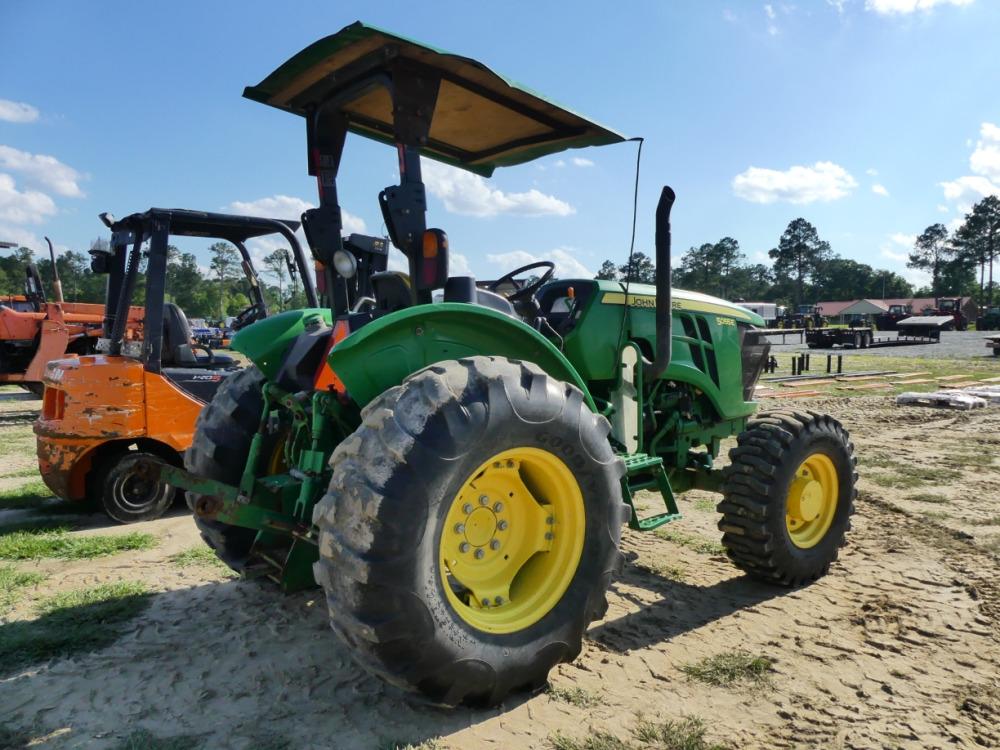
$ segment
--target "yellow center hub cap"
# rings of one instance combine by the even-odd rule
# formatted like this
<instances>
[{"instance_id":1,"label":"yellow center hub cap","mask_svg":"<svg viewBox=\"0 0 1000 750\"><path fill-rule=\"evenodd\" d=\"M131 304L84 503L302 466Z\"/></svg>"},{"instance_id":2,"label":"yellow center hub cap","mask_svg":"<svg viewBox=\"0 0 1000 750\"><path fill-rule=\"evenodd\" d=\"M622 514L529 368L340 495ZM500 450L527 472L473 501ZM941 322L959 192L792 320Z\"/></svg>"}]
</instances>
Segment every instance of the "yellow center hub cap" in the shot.
<instances>
[{"instance_id":1,"label":"yellow center hub cap","mask_svg":"<svg viewBox=\"0 0 1000 750\"><path fill-rule=\"evenodd\" d=\"M539 621L558 603L570 585L581 557L585 533L585 516L582 492L572 472L558 456L538 448L515 448L498 453L478 467L464 483L448 509L439 544L440 573L447 600L460 617L475 628L492 633L509 633L522 630Z\"/></svg>"},{"instance_id":2,"label":"yellow center hub cap","mask_svg":"<svg viewBox=\"0 0 1000 750\"><path fill-rule=\"evenodd\" d=\"M820 542L829 530L836 514L839 496L839 482L835 465L829 456L821 453L814 453L806 458L797 469L789 489L786 505L786 525L791 541L799 548L811 548Z\"/></svg>"}]
</instances>

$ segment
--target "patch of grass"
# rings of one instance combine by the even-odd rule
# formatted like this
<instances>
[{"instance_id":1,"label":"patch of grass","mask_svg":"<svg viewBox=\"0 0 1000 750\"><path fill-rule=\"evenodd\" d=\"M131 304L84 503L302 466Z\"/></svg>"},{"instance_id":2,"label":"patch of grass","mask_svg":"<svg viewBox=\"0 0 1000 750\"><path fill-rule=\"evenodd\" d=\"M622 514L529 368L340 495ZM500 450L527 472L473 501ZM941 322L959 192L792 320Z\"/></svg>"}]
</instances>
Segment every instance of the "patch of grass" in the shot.
<instances>
[{"instance_id":1,"label":"patch of grass","mask_svg":"<svg viewBox=\"0 0 1000 750\"><path fill-rule=\"evenodd\" d=\"M168 558L171 562L179 567L189 567L198 566L212 568L235 577L239 575L217 557L214 551L203 544L172 555Z\"/></svg>"},{"instance_id":2,"label":"patch of grass","mask_svg":"<svg viewBox=\"0 0 1000 750\"><path fill-rule=\"evenodd\" d=\"M723 746L708 741L705 736L707 731L703 721L696 717L684 717L679 720L670 720L660 723L656 723L640 719L639 723L634 731L634 735L643 747L656 748L660 750L723 750Z\"/></svg>"},{"instance_id":3,"label":"patch of grass","mask_svg":"<svg viewBox=\"0 0 1000 750\"><path fill-rule=\"evenodd\" d=\"M908 467L907 473L879 474L870 473L866 474L866 478L880 486L899 489L910 489L929 484L935 485L952 481L961 477L963 473L958 470L933 467Z\"/></svg>"},{"instance_id":4,"label":"patch of grass","mask_svg":"<svg viewBox=\"0 0 1000 750\"><path fill-rule=\"evenodd\" d=\"M151 601L151 595L144 584L139 582L121 582L65 592L43 599L34 607L39 617L34 620L17 620L0 625L0 661L4 672L57 657L98 649L109 645L119 638L129 621L146 609Z\"/></svg>"},{"instance_id":5,"label":"patch of grass","mask_svg":"<svg viewBox=\"0 0 1000 750\"><path fill-rule=\"evenodd\" d=\"M973 452L963 451L951 453L946 455L943 460L946 464L951 465L978 467L984 467L992 465L994 460L994 456L992 452L982 450Z\"/></svg>"},{"instance_id":6,"label":"patch of grass","mask_svg":"<svg viewBox=\"0 0 1000 750\"><path fill-rule=\"evenodd\" d=\"M602 702L598 696L580 687L564 688L550 685L547 691L548 695L554 700L564 702L581 708L595 706Z\"/></svg>"},{"instance_id":7,"label":"patch of grass","mask_svg":"<svg viewBox=\"0 0 1000 750\"><path fill-rule=\"evenodd\" d=\"M636 563L636 567L643 569L648 572L666 579L681 582L685 580L687 575L686 569L681 566L657 561L641 561Z\"/></svg>"},{"instance_id":8,"label":"patch of grass","mask_svg":"<svg viewBox=\"0 0 1000 750\"><path fill-rule=\"evenodd\" d=\"M706 738L706 728L702 720L696 717L684 717L678 720L669 720L662 722L653 722L645 720L640 717L629 739L622 739L608 732L602 731L592 731L583 738L572 738L558 733L549 737L548 741L553 750L724 750L724 746L710 741Z\"/></svg>"},{"instance_id":9,"label":"patch of grass","mask_svg":"<svg viewBox=\"0 0 1000 750\"><path fill-rule=\"evenodd\" d=\"M379 750L440 750L442 746L437 738L432 738L423 741L417 744L409 743L404 741L390 740L383 743L379 746Z\"/></svg>"},{"instance_id":10,"label":"patch of grass","mask_svg":"<svg viewBox=\"0 0 1000 750\"><path fill-rule=\"evenodd\" d=\"M748 682L758 684L766 683L771 672L773 661L766 656L754 655L746 651L722 652L721 653L701 660L696 663L682 666L681 670L691 678L714 686L728 686L738 682Z\"/></svg>"},{"instance_id":11,"label":"patch of grass","mask_svg":"<svg viewBox=\"0 0 1000 750\"><path fill-rule=\"evenodd\" d=\"M946 497L942 495L934 493L918 493L913 495L908 496L907 499L916 502L936 504L947 504L951 501Z\"/></svg>"},{"instance_id":12,"label":"patch of grass","mask_svg":"<svg viewBox=\"0 0 1000 750\"><path fill-rule=\"evenodd\" d=\"M873 453L862 453L859 457L859 462L862 466L887 469L897 469L901 467L900 462L894 458L885 454Z\"/></svg>"},{"instance_id":13,"label":"patch of grass","mask_svg":"<svg viewBox=\"0 0 1000 750\"><path fill-rule=\"evenodd\" d=\"M21 597L25 588L36 585L46 578L45 574L18 570L14 565L2 565L0 569L0 615L6 614Z\"/></svg>"},{"instance_id":14,"label":"patch of grass","mask_svg":"<svg viewBox=\"0 0 1000 750\"><path fill-rule=\"evenodd\" d=\"M30 466L22 467L15 469L7 470L0 472L0 478L18 478L37 477L41 482L38 467L30 464Z\"/></svg>"},{"instance_id":15,"label":"patch of grass","mask_svg":"<svg viewBox=\"0 0 1000 750\"><path fill-rule=\"evenodd\" d=\"M951 514L947 512L943 511L934 511L928 510L926 511L922 511L921 515L925 518L936 520L943 520L949 518Z\"/></svg>"},{"instance_id":16,"label":"patch of grass","mask_svg":"<svg viewBox=\"0 0 1000 750\"><path fill-rule=\"evenodd\" d=\"M0 559L17 560L48 558L71 559L86 559L114 554L125 551L149 549L157 544L157 538L151 534L134 532L111 535L71 535L66 527L58 527L53 529L37 528L15 531L0 537Z\"/></svg>"},{"instance_id":17,"label":"patch of grass","mask_svg":"<svg viewBox=\"0 0 1000 750\"><path fill-rule=\"evenodd\" d=\"M699 536L682 532L675 529L661 528L653 532L661 538L679 545L687 547L700 554L708 554L712 555L723 554L725 550L721 543Z\"/></svg>"},{"instance_id":18,"label":"patch of grass","mask_svg":"<svg viewBox=\"0 0 1000 750\"><path fill-rule=\"evenodd\" d=\"M43 481L39 480L16 487L0 490L0 510L32 508L38 507L54 496Z\"/></svg>"},{"instance_id":19,"label":"patch of grass","mask_svg":"<svg viewBox=\"0 0 1000 750\"><path fill-rule=\"evenodd\" d=\"M141 729L132 732L120 742L114 746L112 750L194 750L203 746L203 741L192 735L177 736L165 738L157 737L147 730Z\"/></svg>"},{"instance_id":20,"label":"patch of grass","mask_svg":"<svg viewBox=\"0 0 1000 750\"><path fill-rule=\"evenodd\" d=\"M703 512L708 512L712 513L716 512L717 501L709 498L698 498L693 501L692 506L697 510Z\"/></svg>"}]
</instances>

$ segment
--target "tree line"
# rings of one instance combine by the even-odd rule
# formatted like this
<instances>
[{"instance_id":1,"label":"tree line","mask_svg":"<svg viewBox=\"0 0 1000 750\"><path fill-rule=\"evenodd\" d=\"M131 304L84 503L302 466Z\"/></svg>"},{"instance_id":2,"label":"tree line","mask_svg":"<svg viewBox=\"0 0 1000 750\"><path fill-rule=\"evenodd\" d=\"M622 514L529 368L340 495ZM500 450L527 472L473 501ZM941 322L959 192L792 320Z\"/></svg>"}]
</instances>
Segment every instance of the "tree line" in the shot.
<instances>
[{"instance_id":1,"label":"tree line","mask_svg":"<svg viewBox=\"0 0 1000 750\"><path fill-rule=\"evenodd\" d=\"M183 251L172 245L168 247L166 282L166 300L177 304L190 317L219 321L239 313L249 305L248 284L242 269L242 260L236 248L228 243L219 242L209 246L210 262L207 272L200 267L194 254ZM71 250L58 254L56 262L65 301L104 303L107 276L91 272L89 255ZM277 311L304 306L305 300L299 281L290 276L285 249L278 249L266 256L256 265L266 303L271 310ZM48 299L52 299L52 262L47 258L35 259L30 248L20 248L0 254L0 295L19 295L24 293L25 271L28 264L35 260ZM144 304L146 279L142 265L132 303ZM106 240L96 240L91 247L107 248Z\"/></svg>"},{"instance_id":2,"label":"tree line","mask_svg":"<svg viewBox=\"0 0 1000 750\"><path fill-rule=\"evenodd\" d=\"M931 276L931 284L916 289L906 279L891 271L839 256L811 223L802 217L792 220L768 255L773 264L748 263L736 238L725 237L716 242L690 247L673 270L673 285L732 300L767 301L798 305L828 300L875 299L920 297L973 296L983 304L992 305L998 281L994 281L994 263L1000 259L1000 198L988 197L976 204L953 234L941 224L930 225L916 240L907 262L907 267L927 271ZM655 284L655 262L643 252L635 252L630 266L605 260L595 277L601 279Z\"/></svg>"}]
</instances>

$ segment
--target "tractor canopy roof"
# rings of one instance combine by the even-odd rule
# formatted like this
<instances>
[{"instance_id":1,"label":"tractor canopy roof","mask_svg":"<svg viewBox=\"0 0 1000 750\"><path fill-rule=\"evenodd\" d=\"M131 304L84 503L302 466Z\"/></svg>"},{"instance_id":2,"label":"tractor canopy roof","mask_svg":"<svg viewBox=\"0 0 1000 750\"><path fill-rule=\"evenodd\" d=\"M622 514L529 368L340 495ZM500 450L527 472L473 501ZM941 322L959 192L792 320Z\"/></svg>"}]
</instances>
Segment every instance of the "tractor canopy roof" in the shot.
<instances>
[{"instance_id":1,"label":"tractor canopy roof","mask_svg":"<svg viewBox=\"0 0 1000 750\"><path fill-rule=\"evenodd\" d=\"M299 222L285 219L276 219L179 209L150 208L148 211L132 214L115 221L112 227L113 231L146 232L153 221L164 220L169 222L170 234L178 236L196 236L225 239L236 242L243 242L251 238L279 232L279 223L292 232L298 231Z\"/></svg>"},{"instance_id":2,"label":"tractor canopy roof","mask_svg":"<svg viewBox=\"0 0 1000 750\"><path fill-rule=\"evenodd\" d=\"M388 143L394 143L393 94L397 99L396 106L416 92L400 91L400 83L391 73L401 65L441 78L427 141L420 149L424 155L489 177L496 167L514 165L571 148L611 144L626 140L624 136L546 99L495 72L475 60L439 50L358 22L303 49L255 86L246 87L244 97L306 117L326 102L335 101L351 132Z\"/></svg>"}]
</instances>

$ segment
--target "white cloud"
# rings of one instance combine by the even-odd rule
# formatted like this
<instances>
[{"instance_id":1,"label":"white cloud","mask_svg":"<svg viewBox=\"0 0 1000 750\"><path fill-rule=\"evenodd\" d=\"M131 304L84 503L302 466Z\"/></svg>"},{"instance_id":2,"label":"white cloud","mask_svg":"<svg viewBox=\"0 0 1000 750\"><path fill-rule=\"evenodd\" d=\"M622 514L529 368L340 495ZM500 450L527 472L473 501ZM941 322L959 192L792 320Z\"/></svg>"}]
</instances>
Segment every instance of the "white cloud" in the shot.
<instances>
[{"instance_id":1,"label":"white cloud","mask_svg":"<svg viewBox=\"0 0 1000 750\"><path fill-rule=\"evenodd\" d=\"M738 19L737 15L729 8L724 8L722 14L722 16L725 21L731 23L735 23Z\"/></svg>"},{"instance_id":2,"label":"white cloud","mask_svg":"<svg viewBox=\"0 0 1000 750\"><path fill-rule=\"evenodd\" d=\"M17 243L20 246L34 249L45 247L41 238L32 232L21 227L0 222L0 240Z\"/></svg>"},{"instance_id":3,"label":"white cloud","mask_svg":"<svg viewBox=\"0 0 1000 750\"><path fill-rule=\"evenodd\" d=\"M14 178L10 174L0 173L0 220L17 224L38 224L56 213L56 207L54 201L46 194L31 190L21 191L17 189Z\"/></svg>"},{"instance_id":4,"label":"white cloud","mask_svg":"<svg viewBox=\"0 0 1000 750\"><path fill-rule=\"evenodd\" d=\"M548 216L568 216L576 211L569 203L550 195L545 194L536 189L518 193L506 193L494 187L482 177L460 169L425 159L422 163L423 177L428 190L441 201L449 212L479 217L489 217L505 214L529 217Z\"/></svg>"},{"instance_id":5,"label":"white cloud","mask_svg":"<svg viewBox=\"0 0 1000 750\"><path fill-rule=\"evenodd\" d=\"M843 14L845 8L846 0L826 0L828 5L829 5L837 10L838 14Z\"/></svg>"},{"instance_id":6,"label":"white cloud","mask_svg":"<svg viewBox=\"0 0 1000 750\"><path fill-rule=\"evenodd\" d=\"M552 261L555 265L555 275L560 278L592 278L595 274L575 257L576 252L573 248L559 247L541 256L537 256L522 250L513 251L497 254L488 254L487 259L490 263L500 268L503 273L521 266L545 260Z\"/></svg>"},{"instance_id":7,"label":"white cloud","mask_svg":"<svg viewBox=\"0 0 1000 750\"><path fill-rule=\"evenodd\" d=\"M889 197L889 192L882 184L876 183L871 186L872 192L876 194L885 197Z\"/></svg>"},{"instance_id":8,"label":"white cloud","mask_svg":"<svg viewBox=\"0 0 1000 750\"><path fill-rule=\"evenodd\" d=\"M304 199L285 195L277 194L272 196L249 201L235 201L229 204L228 211L238 214L299 221L303 212L316 206ZM343 228L346 233L363 233L367 230L364 220L341 208L341 213Z\"/></svg>"},{"instance_id":9,"label":"white cloud","mask_svg":"<svg viewBox=\"0 0 1000 750\"><path fill-rule=\"evenodd\" d=\"M944 213L948 213L950 210L948 206L942 204L938 204L936 207L939 212Z\"/></svg>"},{"instance_id":10,"label":"white cloud","mask_svg":"<svg viewBox=\"0 0 1000 750\"><path fill-rule=\"evenodd\" d=\"M976 148L970 157L970 168L974 173L985 176L995 183L1000 183L1000 127L991 123L985 122L981 124L980 139L976 144Z\"/></svg>"},{"instance_id":11,"label":"white cloud","mask_svg":"<svg viewBox=\"0 0 1000 750\"><path fill-rule=\"evenodd\" d=\"M571 160L575 166L584 168L588 167L592 167L596 164L594 162L588 159L580 157L573 157Z\"/></svg>"},{"instance_id":12,"label":"white cloud","mask_svg":"<svg viewBox=\"0 0 1000 750\"><path fill-rule=\"evenodd\" d=\"M880 250L882 257L895 261L902 264L906 263L916 240L916 235L904 234L906 233L899 232L888 235L888 241L881 246Z\"/></svg>"},{"instance_id":13,"label":"white cloud","mask_svg":"<svg viewBox=\"0 0 1000 750\"><path fill-rule=\"evenodd\" d=\"M1000 195L1000 187L985 177L969 175L958 178L952 181L946 181L939 184L944 189L944 196L946 200L955 201L975 202L989 195Z\"/></svg>"},{"instance_id":14,"label":"white cloud","mask_svg":"<svg viewBox=\"0 0 1000 750\"><path fill-rule=\"evenodd\" d=\"M870 176L878 176L879 173L877 169L873 168L870 168L866 169L866 174Z\"/></svg>"},{"instance_id":15,"label":"white cloud","mask_svg":"<svg viewBox=\"0 0 1000 750\"><path fill-rule=\"evenodd\" d=\"M31 183L50 189L58 195L69 197L85 197L78 184L83 177L78 171L49 155L33 154L0 144L0 167L21 173Z\"/></svg>"},{"instance_id":16,"label":"white cloud","mask_svg":"<svg viewBox=\"0 0 1000 750\"><path fill-rule=\"evenodd\" d=\"M299 221L303 212L315 205L297 197L278 194L250 201L234 201L224 209L235 214ZM287 247L288 243L279 235L268 235L248 240L247 247L255 261L261 262L264 257L278 249ZM353 215L341 208L343 228L345 233L364 233L366 229L365 222L359 217ZM308 258L308 245L301 227L295 234Z\"/></svg>"},{"instance_id":17,"label":"white cloud","mask_svg":"<svg viewBox=\"0 0 1000 750\"><path fill-rule=\"evenodd\" d=\"M0 99L0 121L4 121L14 123L29 123L37 121L39 117L39 111L34 107L28 104L4 99Z\"/></svg>"},{"instance_id":18,"label":"white cloud","mask_svg":"<svg viewBox=\"0 0 1000 750\"><path fill-rule=\"evenodd\" d=\"M563 168L566 166L566 162L564 160L560 159L553 164L557 168Z\"/></svg>"},{"instance_id":19,"label":"white cloud","mask_svg":"<svg viewBox=\"0 0 1000 750\"><path fill-rule=\"evenodd\" d=\"M798 204L804 204L820 201L826 202L845 197L857 186L856 180L842 167L834 163L820 161L811 166L794 166L785 171L762 168L752 166L732 179L732 188L737 196L751 202L764 204L782 201Z\"/></svg>"},{"instance_id":20,"label":"white cloud","mask_svg":"<svg viewBox=\"0 0 1000 750\"><path fill-rule=\"evenodd\" d=\"M920 11L929 11L937 5L963 6L971 4L975 0L866 0L866 9L882 15L905 15Z\"/></svg>"}]
</instances>

